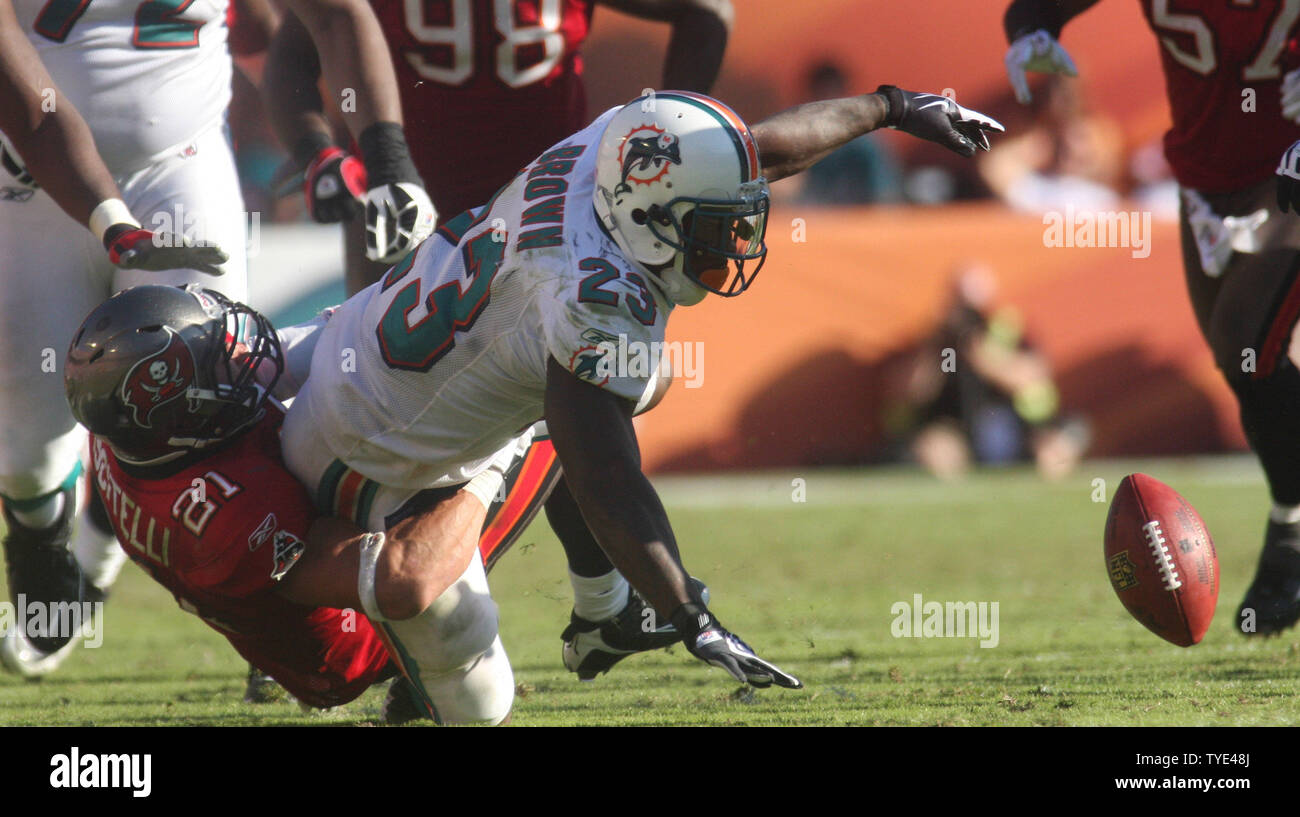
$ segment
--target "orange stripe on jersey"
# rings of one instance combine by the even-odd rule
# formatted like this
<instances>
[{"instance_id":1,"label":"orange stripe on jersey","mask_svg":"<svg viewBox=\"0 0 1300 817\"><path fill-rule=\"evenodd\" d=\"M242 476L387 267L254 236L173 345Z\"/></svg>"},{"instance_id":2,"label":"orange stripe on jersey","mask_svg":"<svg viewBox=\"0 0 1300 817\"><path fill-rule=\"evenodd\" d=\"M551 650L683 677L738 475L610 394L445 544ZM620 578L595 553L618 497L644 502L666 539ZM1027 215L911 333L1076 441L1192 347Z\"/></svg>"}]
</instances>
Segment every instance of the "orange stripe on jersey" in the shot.
<instances>
[{"instance_id":1,"label":"orange stripe on jersey","mask_svg":"<svg viewBox=\"0 0 1300 817\"><path fill-rule=\"evenodd\" d=\"M543 488L556 456L553 446L548 439L535 443L531 446L520 469L520 473L510 494L489 527L481 534L479 548L483 560L486 565L491 555L531 505L538 492Z\"/></svg>"},{"instance_id":2,"label":"orange stripe on jersey","mask_svg":"<svg viewBox=\"0 0 1300 817\"><path fill-rule=\"evenodd\" d=\"M338 497L335 507L336 514L345 518L354 520L360 525L363 520L356 520L356 502L359 494L359 490L365 478L359 473L349 469L340 481L338 492Z\"/></svg>"},{"instance_id":3,"label":"orange stripe on jersey","mask_svg":"<svg viewBox=\"0 0 1300 817\"><path fill-rule=\"evenodd\" d=\"M1260 351L1257 369L1252 376L1257 379L1266 378L1273 374L1280 360L1285 354L1300 313L1300 275L1296 275L1271 324Z\"/></svg>"}]
</instances>

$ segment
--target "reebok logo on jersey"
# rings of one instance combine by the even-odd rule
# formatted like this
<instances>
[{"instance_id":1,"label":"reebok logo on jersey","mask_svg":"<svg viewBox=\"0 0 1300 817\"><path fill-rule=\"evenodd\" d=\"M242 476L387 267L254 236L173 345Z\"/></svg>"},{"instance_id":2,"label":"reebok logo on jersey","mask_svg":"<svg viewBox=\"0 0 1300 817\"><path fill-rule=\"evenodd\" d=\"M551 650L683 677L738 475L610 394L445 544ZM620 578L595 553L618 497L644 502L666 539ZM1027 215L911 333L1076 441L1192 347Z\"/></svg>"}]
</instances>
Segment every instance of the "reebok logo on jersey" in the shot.
<instances>
[{"instance_id":1,"label":"reebok logo on jersey","mask_svg":"<svg viewBox=\"0 0 1300 817\"><path fill-rule=\"evenodd\" d=\"M248 542L250 552L255 551L260 547L267 542L277 527L278 521L273 511L267 515L264 519L249 537Z\"/></svg>"}]
</instances>

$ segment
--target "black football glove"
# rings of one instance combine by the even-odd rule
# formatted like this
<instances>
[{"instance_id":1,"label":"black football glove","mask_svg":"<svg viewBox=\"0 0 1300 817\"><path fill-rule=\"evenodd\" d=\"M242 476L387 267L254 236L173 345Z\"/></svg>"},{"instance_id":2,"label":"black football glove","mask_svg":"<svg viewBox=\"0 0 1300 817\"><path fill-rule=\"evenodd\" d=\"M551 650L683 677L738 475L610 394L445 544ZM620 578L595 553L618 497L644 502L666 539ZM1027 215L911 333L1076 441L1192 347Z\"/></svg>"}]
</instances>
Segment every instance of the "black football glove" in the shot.
<instances>
[{"instance_id":1,"label":"black football glove","mask_svg":"<svg viewBox=\"0 0 1300 817\"><path fill-rule=\"evenodd\" d=\"M437 219L437 214L411 158L402 127L393 122L375 122L359 135L358 142L368 178L368 189L363 198L366 229L366 254L369 259L391 264L401 260L432 233Z\"/></svg>"},{"instance_id":2,"label":"black football glove","mask_svg":"<svg viewBox=\"0 0 1300 817\"><path fill-rule=\"evenodd\" d=\"M964 108L948 97L934 94L909 92L890 85L881 85L876 92L887 99L888 107L884 126L896 128L919 138L937 143L965 157L974 156L977 147L987 151L990 147L986 132L1004 132L1004 127L995 120L976 111Z\"/></svg>"},{"instance_id":3,"label":"black football glove","mask_svg":"<svg viewBox=\"0 0 1300 817\"><path fill-rule=\"evenodd\" d=\"M110 226L104 233L103 243L111 262L120 268L153 271L176 269L193 269L214 276L223 275L225 271L219 266L229 259L227 253L214 243L193 240L177 234L152 232L135 225L122 223Z\"/></svg>"},{"instance_id":4,"label":"black football glove","mask_svg":"<svg viewBox=\"0 0 1300 817\"><path fill-rule=\"evenodd\" d=\"M1276 170L1277 180L1277 199L1279 209L1285 214L1290 208L1300 215L1300 140L1285 151Z\"/></svg>"},{"instance_id":5,"label":"black football glove","mask_svg":"<svg viewBox=\"0 0 1300 817\"><path fill-rule=\"evenodd\" d=\"M683 643L693 656L730 673L736 680L762 689L775 684L782 687L794 689L802 688L802 683L773 664L762 659L736 635L726 630L708 610L700 605L692 603L682 605L672 616L672 624L683 636Z\"/></svg>"}]
</instances>

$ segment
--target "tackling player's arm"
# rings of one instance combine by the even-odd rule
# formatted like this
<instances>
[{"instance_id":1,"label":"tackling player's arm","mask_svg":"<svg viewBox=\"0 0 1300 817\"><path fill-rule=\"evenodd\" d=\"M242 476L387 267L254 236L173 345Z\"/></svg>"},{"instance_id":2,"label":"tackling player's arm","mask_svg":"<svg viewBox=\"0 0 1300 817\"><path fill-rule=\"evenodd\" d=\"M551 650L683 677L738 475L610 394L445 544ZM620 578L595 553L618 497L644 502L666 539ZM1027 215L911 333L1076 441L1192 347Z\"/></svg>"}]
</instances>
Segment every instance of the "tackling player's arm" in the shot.
<instances>
[{"instance_id":1,"label":"tackling player's arm","mask_svg":"<svg viewBox=\"0 0 1300 817\"><path fill-rule=\"evenodd\" d=\"M1003 127L998 122L975 111L961 107L949 98L932 94L910 92L891 86L881 86L875 93L807 103L785 110L752 126L751 130L760 152L764 177L771 182L799 173L853 139L882 127L894 127L917 137L938 143L964 156L973 156L977 147L988 150L987 132L1003 132Z\"/></svg>"},{"instance_id":2,"label":"tackling player's arm","mask_svg":"<svg viewBox=\"0 0 1300 817\"><path fill-rule=\"evenodd\" d=\"M98 153L90 129L68 98L60 94L17 20L11 0L0 0L0 126L30 173L65 212L100 238L114 263L126 267L155 270L175 268L192 268L215 275L223 272L218 266L228 257L216 246L198 246L184 240L155 241L155 234L142 228L121 199L120 191ZM16 169L18 158L5 156L4 164Z\"/></svg>"},{"instance_id":3,"label":"tackling player's arm","mask_svg":"<svg viewBox=\"0 0 1300 817\"><path fill-rule=\"evenodd\" d=\"M724 669L738 680L763 688L774 683L787 688L801 688L799 680L756 655L747 645L723 626L691 592L667 515L652 485L641 470L638 445L632 423L635 407L631 402L578 379L552 357L548 359L545 416L555 450L564 469L566 482L592 533L615 566L658 612L668 612L688 651L701 660Z\"/></svg>"},{"instance_id":4,"label":"tackling player's arm","mask_svg":"<svg viewBox=\"0 0 1300 817\"><path fill-rule=\"evenodd\" d=\"M411 515L388 528L375 570L374 583L375 601L385 619L402 620L414 617L426 609L464 574L478 544L478 533L483 523L485 508L480 500L463 489L422 512ZM358 578L364 532L353 523L336 517L319 517L311 523L302 557L279 583L276 592L288 600L304 605L367 610L359 595Z\"/></svg>"},{"instance_id":5,"label":"tackling player's arm","mask_svg":"<svg viewBox=\"0 0 1300 817\"><path fill-rule=\"evenodd\" d=\"M599 0L602 4L634 16L670 23L672 31L664 66L663 87L707 93L715 82L721 66L729 33L734 22L734 11L731 0Z\"/></svg>"}]
</instances>

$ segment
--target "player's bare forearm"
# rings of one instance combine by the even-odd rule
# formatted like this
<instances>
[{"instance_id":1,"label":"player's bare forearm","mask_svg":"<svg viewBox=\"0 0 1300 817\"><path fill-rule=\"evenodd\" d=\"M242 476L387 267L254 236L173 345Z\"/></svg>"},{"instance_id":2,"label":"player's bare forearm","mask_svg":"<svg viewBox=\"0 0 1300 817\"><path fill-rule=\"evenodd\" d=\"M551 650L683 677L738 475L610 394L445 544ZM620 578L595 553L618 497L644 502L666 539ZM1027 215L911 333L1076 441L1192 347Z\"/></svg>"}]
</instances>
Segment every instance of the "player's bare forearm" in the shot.
<instances>
[{"instance_id":1,"label":"player's bare forearm","mask_svg":"<svg viewBox=\"0 0 1300 817\"><path fill-rule=\"evenodd\" d=\"M399 91L387 44L373 11L364 0L288 0L288 4L310 33L320 56L327 85L332 94L338 95L344 120L354 137L376 122L402 123Z\"/></svg>"},{"instance_id":2,"label":"player's bare forearm","mask_svg":"<svg viewBox=\"0 0 1300 817\"><path fill-rule=\"evenodd\" d=\"M463 490L396 523L387 530L375 571L375 598L381 612L392 620L410 619L426 609L461 577L472 560L487 510L479 499ZM281 582L276 592L290 601L311 606L362 609L358 586L362 530L347 520L324 516L312 522L303 555Z\"/></svg>"},{"instance_id":3,"label":"player's bare forearm","mask_svg":"<svg viewBox=\"0 0 1300 817\"><path fill-rule=\"evenodd\" d=\"M603 4L635 16L671 23L672 31L664 67L663 88L709 93L720 70L728 36L734 21L734 10L730 0L602 0Z\"/></svg>"},{"instance_id":4,"label":"player's bare forearm","mask_svg":"<svg viewBox=\"0 0 1300 817\"><path fill-rule=\"evenodd\" d=\"M284 148L292 152L306 136L317 134L320 140L332 140L329 123L323 112L323 104L318 85L321 71L318 52L309 32L296 15L290 12L286 14L269 47L263 82L263 98L272 128Z\"/></svg>"},{"instance_id":5,"label":"player's bare forearm","mask_svg":"<svg viewBox=\"0 0 1300 817\"><path fill-rule=\"evenodd\" d=\"M308 532L305 548L297 563L287 572L275 590L278 595L290 601L308 606L360 610L362 606L359 596L357 580L360 560L360 545L363 532L354 523L335 517L322 517L315 520Z\"/></svg>"},{"instance_id":6,"label":"player's bare forearm","mask_svg":"<svg viewBox=\"0 0 1300 817\"><path fill-rule=\"evenodd\" d=\"M0 128L7 136L32 175L70 216L85 225L93 209L103 200L120 198L120 192L97 152L90 130L71 102L60 94L17 21L10 0L0 0Z\"/></svg>"},{"instance_id":7,"label":"player's bare forearm","mask_svg":"<svg viewBox=\"0 0 1300 817\"><path fill-rule=\"evenodd\" d=\"M1059 37L1061 29L1066 22L1096 4L1100 0L1013 0L1004 16L1004 28L1009 42L1039 29L1045 29L1055 37Z\"/></svg>"},{"instance_id":8,"label":"player's bare forearm","mask_svg":"<svg viewBox=\"0 0 1300 817\"><path fill-rule=\"evenodd\" d=\"M799 173L853 139L881 127L887 115L888 105L882 94L872 94L806 103L778 113L752 126L751 131L758 146L765 178L771 182Z\"/></svg>"},{"instance_id":9,"label":"player's bare forearm","mask_svg":"<svg viewBox=\"0 0 1300 817\"><path fill-rule=\"evenodd\" d=\"M639 453L631 422L632 404L581 381L552 359L549 363L545 417L570 490L596 540L622 574L663 616L671 616L680 606L692 600L671 527L658 496L640 468Z\"/></svg>"}]
</instances>

